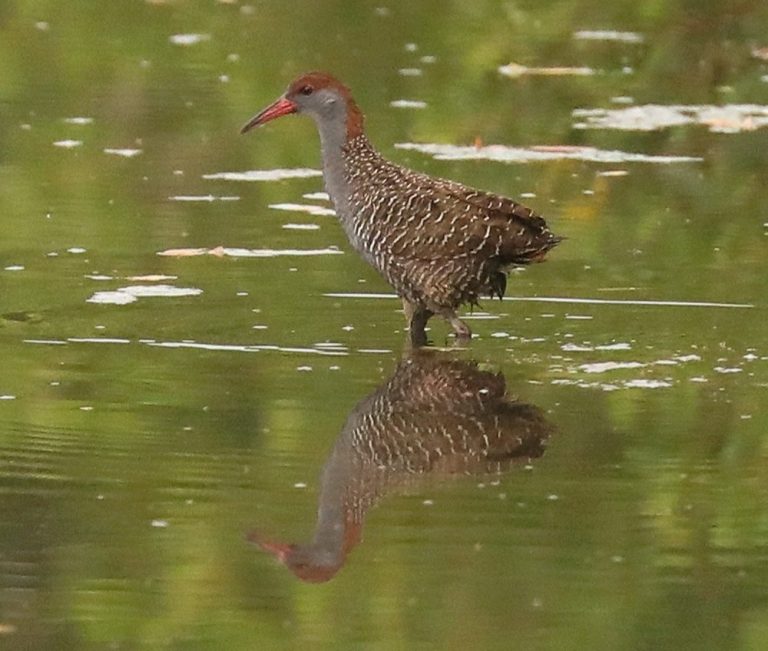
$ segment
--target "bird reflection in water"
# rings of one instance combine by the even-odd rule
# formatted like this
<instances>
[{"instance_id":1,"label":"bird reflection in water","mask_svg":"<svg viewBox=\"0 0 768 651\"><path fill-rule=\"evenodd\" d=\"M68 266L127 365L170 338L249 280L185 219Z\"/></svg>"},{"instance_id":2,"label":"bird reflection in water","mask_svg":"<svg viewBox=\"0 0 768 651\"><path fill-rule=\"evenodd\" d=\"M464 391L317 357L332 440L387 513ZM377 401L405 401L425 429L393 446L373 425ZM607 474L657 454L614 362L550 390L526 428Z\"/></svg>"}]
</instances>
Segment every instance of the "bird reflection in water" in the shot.
<instances>
[{"instance_id":1,"label":"bird reflection in water","mask_svg":"<svg viewBox=\"0 0 768 651\"><path fill-rule=\"evenodd\" d=\"M460 474L477 475L498 473L541 456L554 427L539 408L507 396L504 375L479 369L477 363L443 356L434 351L418 351L399 363L391 378L352 410L322 470L316 527L311 542L304 544L288 544L268 539L259 532L250 532L248 539L273 555L299 578L310 583L330 580L344 564L349 553L359 542L366 513L380 498L396 488L410 485L420 477L447 477Z\"/></svg>"}]
</instances>

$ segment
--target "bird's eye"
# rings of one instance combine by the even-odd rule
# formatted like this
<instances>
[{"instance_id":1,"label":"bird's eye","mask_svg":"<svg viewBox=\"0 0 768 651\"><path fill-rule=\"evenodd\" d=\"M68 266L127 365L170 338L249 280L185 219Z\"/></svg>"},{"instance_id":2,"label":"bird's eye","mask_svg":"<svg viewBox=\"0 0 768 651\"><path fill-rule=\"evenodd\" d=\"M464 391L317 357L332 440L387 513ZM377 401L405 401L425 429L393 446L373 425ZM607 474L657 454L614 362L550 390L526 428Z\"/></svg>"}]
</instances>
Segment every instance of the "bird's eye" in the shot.
<instances>
[{"instance_id":1,"label":"bird's eye","mask_svg":"<svg viewBox=\"0 0 768 651\"><path fill-rule=\"evenodd\" d=\"M299 92L303 95L307 96L312 94L314 90L314 88L310 85L305 85L303 86L302 86Z\"/></svg>"}]
</instances>

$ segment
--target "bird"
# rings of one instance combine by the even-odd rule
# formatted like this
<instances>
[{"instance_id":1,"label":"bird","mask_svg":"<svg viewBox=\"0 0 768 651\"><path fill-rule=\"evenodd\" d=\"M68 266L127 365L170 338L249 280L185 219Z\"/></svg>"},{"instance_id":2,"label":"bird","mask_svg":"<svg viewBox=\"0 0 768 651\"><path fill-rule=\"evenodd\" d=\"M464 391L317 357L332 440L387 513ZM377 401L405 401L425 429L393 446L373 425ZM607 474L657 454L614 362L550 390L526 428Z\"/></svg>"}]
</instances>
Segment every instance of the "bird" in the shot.
<instances>
[{"instance_id":1,"label":"bird","mask_svg":"<svg viewBox=\"0 0 768 651\"><path fill-rule=\"evenodd\" d=\"M507 271L512 267L542 261L547 252L564 239L554 234L540 215L510 198L405 168L384 158L373 146L364 131L364 116L348 87L327 72L308 72L296 78L279 98L252 117L241 129L242 134L282 116L301 113L314 119L320 138L324 184L338 218L353 248L386 279L402 300L410 341L417 346L428 344L425 329L430 318L437 314L449 323L458 341L471 339L471 330L456 312L463 305L477 306L481 295L503 298L507 284Z\"/></svg>"},{"instance_id":2,"label":"bird","mask_svg":"<svg viewBox=\"0 0 768 651\"><path fill-rule=\"evenodd\" d=\"M542 456L556 428L539 407L508 396L504 374L483 369L473 360L455 359L442 351L418 348L407 354L384 383L352 409L323 467L319 488L317 517L311 542L294 544L275 540L256 530L247 533L247 539L273 555L300 579L307 582L326 582L336 575L346 562L350 552L361 541L364 521L368 510L389 493L408 487L428 478L445 480L451 477L497 475Z\"/></svg>"}]
</instances>

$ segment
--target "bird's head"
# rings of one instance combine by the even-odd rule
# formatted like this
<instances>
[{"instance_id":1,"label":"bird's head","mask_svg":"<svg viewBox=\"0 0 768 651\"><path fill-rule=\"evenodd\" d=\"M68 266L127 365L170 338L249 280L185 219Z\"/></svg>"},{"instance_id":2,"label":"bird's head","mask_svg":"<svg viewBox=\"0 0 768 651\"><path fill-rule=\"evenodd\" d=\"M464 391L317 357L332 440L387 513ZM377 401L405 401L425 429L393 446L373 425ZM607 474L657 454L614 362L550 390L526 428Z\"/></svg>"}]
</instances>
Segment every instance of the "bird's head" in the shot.
<instances>
[{"instance_id":1,"label":"bird's head","mask_svg":"<svg viewBox=\"0 0 768 651\"><path fill-rule=\"evenodd\" d=\"M255 127L260 126L281 116L296 113L307 114L319 124L339 122L346 124L347 139L362 134L363 120L362 114L355 103L348 88L331 75L323 72L311 72L302 75L292 82L284 94L257 114L242 127L241 133L245 133Z\"/></svg>"}]
</instances>

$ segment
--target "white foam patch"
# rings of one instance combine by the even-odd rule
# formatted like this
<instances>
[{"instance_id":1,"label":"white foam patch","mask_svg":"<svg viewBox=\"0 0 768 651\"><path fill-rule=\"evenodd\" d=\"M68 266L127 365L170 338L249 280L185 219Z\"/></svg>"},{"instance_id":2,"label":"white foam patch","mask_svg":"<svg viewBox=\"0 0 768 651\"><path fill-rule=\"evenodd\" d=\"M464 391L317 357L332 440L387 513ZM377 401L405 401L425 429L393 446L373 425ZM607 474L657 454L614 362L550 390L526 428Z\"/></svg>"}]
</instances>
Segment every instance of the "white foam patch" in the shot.
<instances>
[{"instance_id":1,"label":"white foam patch","mask_svg":"<svg viewBox=\"0 0 768 651\"><path fill-rule=\"evenodd\" d=\"M243 181L252 182L259 182L278 181L287 179L315 177L323 175L320 170L305 168L301 168L283 169L279 168L268 170L253 170L238 172L222 172L210 174L205 174L202 178L209 180Z\"/></svg>"},{"instance_id":2,"label":"white foam patch","mask_svg":"<svg viewBox=\"0 0 768 651\"><path fill-rule=\"evenodd\" d=\"M137 156L142 153L143 150L139 149L123 148L106 148L102 150L105 154L118 156L126 158L131 158Z\"/></svg>"},{"instance_id":3,"label":"white foam patch","mask_svg":"<svg viewBox=\"0 0 768 651\"><path fill-rule=\"evenodd\" d=\"M294 223L287 223L282 225L282 228L288 230L319 230L320 226L316 224L306 223L308 224Z\"/></svg>"},{"instance_id":4,"label":"white foam patch","mask_svg":"<svg viewBox=\"0 0 768 651\"><path fill-rule=\"evenodd\" d=\"M53 145L57 147L68 149L76 148L82 146L83 142L79 140L73 140L69 139L67 140L62 140L53 142Z\"/></svg>"},{"instance_id":5,"label":"white foam patch","mask_svg":"<svg viewBox=\"0 0 768 651\"><path fill-rule=\"evenodd\" d=\"M578 146L550 146L516 147L501 145L489 145L480 147L433 143L396 143L395 148L416 151L427 154L438 160L485 160L509 163L523 163L559 160L576 160L611 164L633 162L664 164L698 162L704 160L698 157L649 155L615 150L604 150L592 147Z\"/></svg>"},{"instance_id":6,"label":"white foam patch","mask_svg":"<svg viewBox=\"0 0 768 651\"><path fill-rule=\"evenodd\" d=\"M317 192L307 193L302 195L304 199L313 200L320 200L329 201L330 197L327 192L319 191Z\"/></svg>"},{"instance_id":7,"label":"white foam patch","mask_svg":"<svg viewBox=\"0 0 768 651\"><path fill-rule=\"evenodd\" d=\"M96 292L85 302L101 304L111 304L122 305L132 303L140 298L151 297L170 297L193 296L202 294L203 290L196 288L183 288L166 285L140 285L123 287L113 291L102 291Z\"/></svg>"},{"instance_id":8,"label":"white foam patch","mask_svg":"<svg viewBox=\"0 0 768 651\"><path fill-rule=\"evenodd\" d=\"M208 194L210 195L180 195L170 196L168 200L182 202L204 202L227 201L236 201L240 200L240 196L217 196Z\"/></svg>"},{"instance_id":9,"label":"white foam patch","mask_svg":"<svg viewBox=\"0 0 768 651\"><path fill-rule=\"evenodd\" d=\"M427 107L427 103L423 101L418 100L398 99L390 102L390 106L395 108L412 109L423 109Z\"/></svg>"},{"instance_id":10,"label":"white foam patch","mask_svg":"<svg viewBox=\"0 0 768 651\"><path fill-rule=\"evenodd\" d=\"M752 104L706 105L668 105L649 104L617 109L577 109L572 112L573 117L579 119L573 128L586 129L604 129L650 131L685 125L698 125L707 126L711 132L722 133L737 133L745 131L751 131L768 126L768 106Z\"/></svg>"},{"instance_id":11,"label":"white foam patch","mask_svg":"<svg viewBox=\"0 0 768 651\"><path fill-rule=\"evenodd\" d=\"M596 70L590 67L585 66L575 67L562 66L544 67L528 67L513 62L499 67L498 72L504 76L512 78L518 78L524 76L591 76L596 74Z\"/></svg>"},{"instance_id":12,"label":"white foam patch","mask_svg":"<svg viewBox=\"0 0 768 651\"><path fill-rule=\"evenodd\" d=\"M198 44L202 42L210 40L210 35L203 33L183 33L179 34L170 35L169 40L172 44L182 46L190 46Z\"/></svg>"},{"instance_id":13,"label":"white foam patch","mask_svg":"<svg viewBox=\"0 0 768 651\"><path fill-rule=\"evenodd\" d=\"M275 204L270 204L269 207L273 209L294 212L304 212L312 215L325 216L333 216L336 214L335 210L322 206L307 204L285 203L279 203Z\"/></svg>"},{"instance_id":14,"label":"white foam patch","mask_svg":"<svg viewBox=\"0 0 768 651\"><path fill-rule=\"evenodd\" d=\"M646 379L632 379L634 380L629 380L623 383L623 386L627 388L647 388L652 389L661 388L665 388L673 386L672 382L664 380Z\"/></svg>"},{"instance_id":15,"label":"white foam patch","mask_svg":"<svg viewBox=\"0 0 768 651\"><path fill-rule=\"evenodd\" d=\"M218 247L215 249L207 249L203 248L193 249L171 249L159 252L158 255L172 257L188 257L211 254L212 255L234 257L244 257L267 258L289 256L295 256L299 257L306 256L341 255L344 253L336 247L330 247L322 249L255 249Z\"/></svg>"},{"instance_id":16,"label":"white foam patch","mask_svg":"<svg viewBox=\"0 0 768 651\"><path fill-rule=\"evenodd\" d=\"M617 41L627 43L641 43L645 40L642 34L635 32L608 30L581 30L573 33L573 38L577 40Z\"/></svg>"},{"instance_id":17,"label":"white foam patch","mask_svg":"<svg viewBox=\"0 0 768 651\"><path fill-rule=\"evenodd\" d=\"M611 361L607 362L581 364L578 368L587 373L602 373L615 370L624 369L633 369L642 368L647 365L639 362L620 362Z\"/></svg>"}]
</instances>

